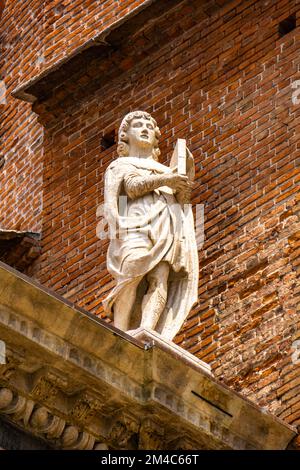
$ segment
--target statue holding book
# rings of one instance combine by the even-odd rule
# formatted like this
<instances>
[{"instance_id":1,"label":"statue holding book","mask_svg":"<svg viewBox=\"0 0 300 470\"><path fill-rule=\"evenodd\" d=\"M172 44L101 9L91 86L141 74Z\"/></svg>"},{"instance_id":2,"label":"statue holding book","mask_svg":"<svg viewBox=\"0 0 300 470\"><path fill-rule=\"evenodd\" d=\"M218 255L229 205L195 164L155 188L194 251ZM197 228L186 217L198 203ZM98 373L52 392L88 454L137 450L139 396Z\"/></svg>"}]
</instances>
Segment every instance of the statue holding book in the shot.
<instances>
[{"instance_id":1,"label":"statue holding book","mask_svg":"<svg viewBox=\"0 0 300 470\"><path fill-rule=\"evenodd\" d=\"M116 285L104 302L105 311L112 316L115 326L130 333L139 327L156 331L170 341L176 335L197 299L198 285L198 257L190 198L195 174L193 156L186 147L184 139L179 138L169 167L158 162L159 154L158 141L160 133L155 120L147 113L139 110L125 115L119 130L118 158L109 165L105 175L105 217L109 225L110 241L107 257L108 270L116 280Z\"/></svg>"}]
</instances>

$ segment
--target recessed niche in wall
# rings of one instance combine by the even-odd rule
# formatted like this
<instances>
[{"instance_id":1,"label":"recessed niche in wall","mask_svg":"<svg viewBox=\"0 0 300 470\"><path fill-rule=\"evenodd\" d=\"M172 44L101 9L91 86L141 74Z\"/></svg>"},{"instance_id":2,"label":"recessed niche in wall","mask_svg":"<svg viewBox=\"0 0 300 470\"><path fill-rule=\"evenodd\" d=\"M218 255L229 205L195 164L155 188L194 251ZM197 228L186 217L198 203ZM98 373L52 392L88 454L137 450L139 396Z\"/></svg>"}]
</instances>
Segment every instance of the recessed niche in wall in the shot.
<instances>
[{"instance_id":1,"label":"recessed niche in wall","mask_svg":"<svg viewBox=\"0 0 300 470\"><path fill-rule=\"evenodd\" d=\"M115 134L115 130L113 130L103 135L103 136L101 140L101 146L103 150L105 150L111 147L116 143Z\"/></svg>"},{"instance_id":2,"label":"recessed niche in wall","mask_svg":"<svg viewBox=\"0 0 300 470\"><path fill-rule=\"evenodd\" d=\"M296 28L297 24L296 23L296 14L294 13L279 23L279 36L282 37L284 36Z\"/></svg>"}]
</instances>

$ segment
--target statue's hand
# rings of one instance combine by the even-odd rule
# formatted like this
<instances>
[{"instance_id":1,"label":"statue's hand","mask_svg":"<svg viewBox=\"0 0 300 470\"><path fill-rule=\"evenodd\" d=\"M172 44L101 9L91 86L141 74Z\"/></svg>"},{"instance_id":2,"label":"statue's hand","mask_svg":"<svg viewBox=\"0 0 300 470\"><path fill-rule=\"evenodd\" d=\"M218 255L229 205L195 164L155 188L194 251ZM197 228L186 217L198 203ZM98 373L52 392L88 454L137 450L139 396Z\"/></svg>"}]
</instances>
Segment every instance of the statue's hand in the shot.
<instances>
[{"instance_id":1,"label":"statue's hand","mask_svg":"<svg viewBox=\"0 0 300 470\"><path fill-rule=\"evenodd\" d=\"M194 158L192 154L188 148L186 148L187 154L187 174L190 180L193 181L195 177L195 167Z\"/></svg>"},{"instance_id":2,"label":"statue's hand","mask_svg":"<svg viewBox=\"0 0 300 470\"><path fill-rule=\"evenodd\" d=\"M176 174L171 173L165 175L165 185L171 188L177 192L182 191L180 192L184 192L188 190L189 186L189 181L187 176Z\"/></svg>"},{"instance_id":3,"label":"statue's hand","mask_svg":"<svg viewBox=\"0 0 300 470\"><path fill-rule=\"evenodd\" d=\"M193 164L194 163L194 159L193 155L187 147L186 150L187 160L189 164Z\"/></svg>"},{"instance_id":4,"label":"statue's hand","mask_svg":"<svg viewBox=\"0 0 300 470\"><path fill-rule=\"evenodd\" d=\"M188 186L186 189L182 190L176 192L176 197L177 201L181 204L189 204L190 202L193 187L193 183L189 181Z\"/></svg>"}]
</instances>

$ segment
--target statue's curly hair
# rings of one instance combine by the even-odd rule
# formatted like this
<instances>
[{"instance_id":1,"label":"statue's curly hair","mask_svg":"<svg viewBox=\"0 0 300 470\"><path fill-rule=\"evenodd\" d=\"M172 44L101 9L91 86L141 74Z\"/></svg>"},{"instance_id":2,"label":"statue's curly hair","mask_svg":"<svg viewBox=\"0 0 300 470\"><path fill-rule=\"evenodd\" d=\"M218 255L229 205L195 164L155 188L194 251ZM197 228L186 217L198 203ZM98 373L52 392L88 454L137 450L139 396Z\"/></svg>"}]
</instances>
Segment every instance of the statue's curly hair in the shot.
<instances>
[{"instance_id":1,"label":"statue's curly hair","mask_svg":"<svg viewBox=\"0 0 300 470\"><path fill-rule=\"evenodd\" d=\"M133 119L145 118L153 123L155 131L155 142L152 154L154 160L159 161L160 151L158 145L158 141L161 134L159 129L155 120L149 113L142 111L135 111L127 114L123 119L120 126L118 134L118 141L117 152L119 157L125 157L129 156L128 134L128 130Z\"/></svg>"}]
</instances>

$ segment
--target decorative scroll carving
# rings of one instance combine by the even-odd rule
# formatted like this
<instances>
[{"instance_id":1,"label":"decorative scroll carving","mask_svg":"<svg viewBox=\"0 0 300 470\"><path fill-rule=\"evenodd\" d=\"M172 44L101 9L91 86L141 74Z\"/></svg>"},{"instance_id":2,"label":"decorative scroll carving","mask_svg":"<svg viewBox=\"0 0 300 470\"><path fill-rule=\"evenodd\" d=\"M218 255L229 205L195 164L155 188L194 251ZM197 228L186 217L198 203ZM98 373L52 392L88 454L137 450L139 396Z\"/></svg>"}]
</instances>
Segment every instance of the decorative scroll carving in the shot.
<instances>
[{"instance_id":1,"label":"decorative scroll carving","mask_svg":"<svg viewBox=\"0 0 300 470\"><path fill-rule=\"evenodd\" d=\"M25 360L24 353L16 350L12 350L11 348L7 347L6 354L6 363L4 364L0 364L0 381L1 379L5 381L10 379L10 378L16 370L24 361Z\"/></svg>"},{"instance_id":2,"label":"decorative scroll carving","mask_svg":"<svg viewBox=\"0 0 300 470\"><path fill-rule=\"evenodd\" d=\"M10 389L6 388L1 388L0 391L0 410L4 410L5 409L12 403L13 399L13 393Z\"/></svg>"},{"instance_id":3,"label":"decorative scroll carving","mask_svg":"<svg viewBox=\"0 0 300 470\"><path fill-rule=\"evenodd\" d=\"M139 423L137 419L133 416L128 414L123 413L122 415L116 418L113 424L109 435L109 439L113 445L121 448L125 448L133 435L138 433L139 427Z\"/></svg>"},{"instance_id":4,"label":"decorative scroll carving","mask_svg":"<svg viewBox=\"0 0 300 470\"><path fill-rule=\"evenodd\" d=\"M156 422L151 419L145 419L142 423L139 434L139 449L146 450L159 450L164 448L164 430L161 424Z\"/></svg>"},{"instance_id":5,"label":"decorative scroll carving","mask_svg":"<svg viewBox=\"0 0 300 470\"><path fill-rule=\"evenodd\" d=\"M56 443L56 447L61 447L67 449L93 449L95 442L95 437L84 431L79 430L76 426L68 425L64 419L55 415L44 406L34 406L34 402L27 398L18 394L7 388L4 387L0 389L0 413L11 416L12 420L16 422L22 419L27 429L37 435ZM96 445L105 445L98 443Z\"/></svg>"},{"instance_id":6,"label":"decorative scroll carving","mask_svg":"<svg viewBox=\"0 0 300 470\"><path fill-rule=\"evenodd\" d=\"M46 434L49 439L59 438L64 430L66 424L64 420L58 417L53 415L44 407L39 407L34 410L30 422L31 426L41 433Z\"/></svg>"},{"instance_id":7,"label":"decorative scroll carving","mask_svg":"<svg viewBox=\"0 0 300 470\"><path fill-rule=\"evenodd\" d=\"M99 409L103 406L99 398L90 393L85 392L77 399L74 406L71 411L71 416L78 422L82 424L86 424Z\"/></svg>"},{"instance_id":8,"label":"decorative scroll carving","mask_svg":"<svg viewBox=\"0 0 300 470\"><path fill-rule=\"evenodd\" d=\"M41 377L37 382L32 391L32 394L34 398L39 401L46 402L50 402L54 399L58 392L58 391L57 387L44 377Z\"/></svg>"},{"instance_id":9,"label":"decorative scroll carving","mask_svg":"<svg viewBox=\"0 0 300 470\"><path fill-rule=\"evenodd\" d=\"M4 413L7 415L12 415L14 421L22 420L26 426L27 425L34 406L33 402L7 388L0 388L0 413Z\"/></svg>"}]
</instances>

